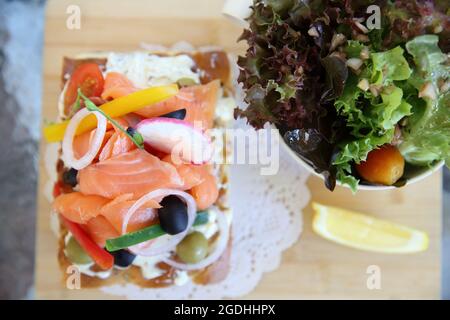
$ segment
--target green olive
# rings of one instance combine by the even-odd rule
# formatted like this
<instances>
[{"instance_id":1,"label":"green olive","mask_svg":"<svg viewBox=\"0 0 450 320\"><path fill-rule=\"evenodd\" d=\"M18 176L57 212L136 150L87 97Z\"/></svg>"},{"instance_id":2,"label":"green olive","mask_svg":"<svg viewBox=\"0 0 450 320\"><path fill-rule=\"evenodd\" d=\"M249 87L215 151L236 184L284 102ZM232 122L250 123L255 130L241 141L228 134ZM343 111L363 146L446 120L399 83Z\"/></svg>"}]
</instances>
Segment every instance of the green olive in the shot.
<instances>
[{"instance_id":1,"label":"green olive","mask_svg":"<svg viewBox=\"0 0 450 320\"><path fill-rule=\"evenodd\" d=\"M185 78L181 78L177 80L177 83L181 86L191 86L196 84L195 80L190 78L184 77Z\"/></svg>"},{"instance_id":2,"label":"green olive","mask_svg":"<svg viewBox=\"0 0 450 320\"><path fill-rule=\"evenodd\" d=\"M188 263L196 263L204 259L208 252L208 241L202 233L198 232L193 232L185 237L181 242L177 245L176 252L178 256L183 262Z\"/></svg>"},{"instance_id":3,"label":"green olive","mask_svg":"<svg viewBox=\"0 0 450 320\"><path fill-rule=\"evenodd\" d=\"M83 249L79 244L74 237L70 237L69 241L67 242L65 250L66 254L66 255L71 262L77 264L87 264L92 262L92 260Z\"/></svg>"}]
</instances>

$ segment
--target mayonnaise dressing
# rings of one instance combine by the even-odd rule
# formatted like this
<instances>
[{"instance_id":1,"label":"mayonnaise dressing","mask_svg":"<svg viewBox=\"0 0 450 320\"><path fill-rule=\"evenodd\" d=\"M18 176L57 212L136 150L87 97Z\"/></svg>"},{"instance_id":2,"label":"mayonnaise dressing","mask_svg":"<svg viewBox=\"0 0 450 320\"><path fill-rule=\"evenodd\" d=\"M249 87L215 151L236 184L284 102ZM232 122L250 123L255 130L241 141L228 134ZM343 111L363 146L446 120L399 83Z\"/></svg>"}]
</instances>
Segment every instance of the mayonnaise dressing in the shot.
<instances>
[{"instance_id":1,"label":"mayonnaise dressing","mask_svg":"<svg viewBox=\"0 0 450 320\"><path fill-rule=\"evenodd\" d=\"M174 284L178 286L182 286L188 282L190 281L190 277L187 271L185 271L177 270L175 274L174 280Z\"/></svg>"},{"instance_id":2,"label":"mayonnaise dressing","mask_svg":"<svg viewBox=\"0 0 450 320\"><path fill-rule=\"evenodd\" d=\"M208 209L209 214L209 218L208 223L201 225L192 227L192 232L196 232L194 231L200 232L208 239L210 239L214 234L218 232L218 225L216 221L217 214L217 210L219 210L215 207L210 207L212 208Z\"/></svg>"},{"instance_id":3,"label":"mayonnaise dressing","mask_svg":"<svg viewBox=\"0 0 450 320\"><path fill-rule=\"evenodd\" d=\"M80 265L78 264L72 264L74 265L78 268L79 272L89 276L92 277L96 277L102 279L106 279L111 276L112 270L112 269L104 271L95 271L91 270L91 268L94 264L95 263L91 263L89 264Z\"/></svg>"},{"instance_id":4,"label":"mayonnaise dressing","mask_svg":"<svg viewBox=\"0 0 450 320\"><path fill-rule=\"evenodd\" d=\"M220 123L225 124L229 123L233 120L233 116L234 108L236 107L236 103L233 97L220 97L218 100L216 107L215 114L216 121L220 121Z\"/></svg>"},{"instance_id":5,"label":"mayonnaise dressing","mask_svg":"<svg viewBox=\"0 0 450 320\"><path fill-rule=\"evenodd\" d=\"M158 267L157 264L162 261L161 260L161 256L146 257L142 256L136 256L136 257L132 264L141 268L142 276L146 279L153 279L158 277L164 274L166 272Z\"/></svg>"}]
</instances>

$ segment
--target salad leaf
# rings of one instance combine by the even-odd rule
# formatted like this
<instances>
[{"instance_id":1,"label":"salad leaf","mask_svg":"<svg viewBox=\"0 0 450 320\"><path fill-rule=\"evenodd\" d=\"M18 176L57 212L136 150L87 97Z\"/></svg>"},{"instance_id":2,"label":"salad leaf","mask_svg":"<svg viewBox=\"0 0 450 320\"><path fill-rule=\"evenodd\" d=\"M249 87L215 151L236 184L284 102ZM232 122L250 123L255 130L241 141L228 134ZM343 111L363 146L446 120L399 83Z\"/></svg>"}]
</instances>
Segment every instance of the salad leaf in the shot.
<instances>
[{"instance_id":1,"label":"salad leaf","mask_svg":"<svg viewBox=\"0 0 450 320\"><path fill-rule=\"evenodd\" d=\"M413 164L420 165L430 165L439 160L445 160L446 165L450 167L450 94L446 93L438 101L435 110L429 109L423 117L420 122L413 126L406 129L406 134L404 140L400 146L400 151L407 161Z\"/></svg>"},{"instance_id":2,"label":"salad leaf","mask_svg":"<svg viewBox=\"0 0 450 320\"><path fill-rule=\"evenodd\" d=\"M358 77L352 74L347 81L343 94L335 102L335 107L339 114L346 118L346 124L351 130L351 137L339 144L340 150L337 154L333 163L337 168L337 177L341 183L346 184L355 192L359 182L352 170L352 163L358 164L362 161L365 161L369 152L384 144L389 143L393 140L396 125L402 118L411 114L412 107L403 97L403 90L395 84L400 81L410 78L411 71L400 46L391 50L370 54L370 58L365 64ZM364 91L356 85L364 79L371 85L375 85L380 92L376 95L370 91ZM354 42L349 42L347 49L350 53L361 46Z\"/></svg>"},{"instance_id":3,"label":"salad leaf","mask_svg":"<svg viewBox=\"0 0 450 320\"><path fill-rule=\"evenodd\" d=\"M448 89L440 89L441 86L449 81L450 67L447 62L448 58L445 54L443 54L438 46L438 37L433 35L424 35L416 38L406 44L407 51L413 56L416 67L414 73L408 81L419 92L424 90L424 86L429 86L430 90L434 91L435 98L432 94L421 97L425 103L421 107L421 111L418 107L414 117L410 117L408 125L404 130L403 142L400 146L400 151L408 162L419 165L431 165L434 161L444 160L450 166L450 93Z\"/></svg>"},{"instance_id":4,"label":"salad leaf","mask_svg":"<svg viewBox=\"0 0 450 320\"><path fill-rule=\"evenodd\" d=\"M353 168L352 163L358 163L365 161L369 152L384 144L391 142L394 136L394 129L391 129L381 135L377 135L373 133L367 135L363 138L357 139L343 145L343 149L338 154L334 162L337 172L337 178L341 183L350 187L353 192L355 192L360 181L355 176L352 169Z\"/></svg>"},{"instance_id":5,"label":"salad leaf","mask_svg":"<svg viewBox=\"0 0 450 320\"><path fill-rule=\"evenodd\" d=\"M421 35L428 33L439 33L439 42L440 46L444 52L450 51L450 17L446 11L449 6L442 5L432 0L411 1L409 0L397 0L395 1L388 1L381 7L382 23L383 27L380 33L379 38L383 40L379 49L386 49L391 48L399 44L403 44L409 40Z\"/></svg>"},{"instance_id":6,"label":"salad leaf","mask_svg":"<svg viewBox=\"0 0 450 320\"><path fill-rule=\"evenodd\" d=\"M353 161L359 164L362 161L366 160L368 153L377 147L390 142L394 135L394 129L390 129L383 134L378 136L374 134L370 134L363 138L357 139L345 144L343 148L339 153L334 161L335 164L338 165L348 164Z\"/></svg>"},{"instance_id":7,"label":"salad leaf","mask_svg":"<svg viewBox=\"0 0 450 320\"><path fill-rule=\"evenodd\" d=\"M356 137L360 136L360 130L371 126L368 122L369 119L364 115L364 111L360 98L364 96L364 92L357 87L358 81L358 77L352 74L349 78L347 82L342 95L335 101L334 105L339 114L345 117L346 121L346 125L352 129L351 134Z\"/></svg>"},{"instance_id":8,"label":"salad leaf","mask_svg":"<svg viewBox=\"0 0 450 320\"><path fill-rule=\"evenodd\" d=\"M374 121L374 127L376 124L380 128L385 130L389 130L393 128L402 118L411 114L412 106L403 99L403 91L399 87L393 86L386 87L381 93L382 102L378 104L373 104L370 108L369 114L371 115L371 120Z\"/></svg>"},{"instance_id":9,"label":"salad leaf","mask_svg":"<svg viewBox=\"0 0 450 320\"><path fill-rule=\"evenodd\" d=\"M336 100L335 106L340 115L346 117L346 125L351 128L351 135L356 138L364 137L371 133L383 133L393 128L402 118L411 114L412 107L403 97L403 93L402 89L394 85L390 85L382 88L380 95L381 102L369 92L365 92L356 86L359 79L353 75L347 84L343 95Z\"/></svg>"},{"instance_id":10,"label":"salad leaf","mask_svg":"<svg viewBox=\"0 0 450 320\"><path fill-rule=\"evenodd\" d=\"M331 190L335 189L336 179L330 179L330 175L335 175L335 171L329 171L334 169L331 162L332 154L332 147L321 134L317 129L294 129L296 130L289 131L285 133L284 138L289 147L297 153L303 160L314 168L316 172L324 175L327 188Z\"/></svg>"},{"instance_id":11,"label":"salad leaf","mask_svg":"<svg viewBox=\"0 0 450 320\"><path fill-rule=\"evenodd\" d=\"M406 44L406 47L408 51L413 57L416 67L414 74L409 81L413 86L419 90L426 82L430 82L437 88L439 79L444 79L448 77L449 67L442 65L446 62L447 57L440 49L437 44L438 40L437 36L433 35L425 35L417 37Z\"/></svg>"},{"instance_id":12,"label":"salad leaf","mask_svg":"<svg viewBox=\"0 0 450 320\"><path fill-rule=\"evenodd\" d=\"M352 191L355 193L359 184L359 179L356 178L354 174L352 174L352 168L351 164L348 162L340 165L337 165L337 180L341 182L344 186L345 185L349 186Z\"/></svg>"},{"instance_id":13,"label":"salad leaf","mask_svg":"<svg viewBox=\"0 0 450 320\"><path fill-rule=\"evenodd\" d=\"M362 51L365 46L361 42L353 40L349 40L347 43L346 47L344 49L345 53L346 53L348 58L360 58L361 51Z\"/></svg>"},{"instance_id":14,"label":"salad leaf","mask_svg":"<svg viewBox=\"0 0 450 320\"><path fill-rule=\"evenodd\" d=\"M404 50L398 46L390 50L384 52L372 53L371 58L373 66L373 70L372 79L378 79L373 83L380 84L386 84L396 80L403 80L408 79L411 73L408 63L403 55Z\"/></svg>"},{"instance_id":15,"label":"salad leaf","mask_svg":"<svg viewBox=\"0 0 450 320\"><path fill-rule=\"evenodd\" d=\"M348 75L348 69L344 60L337 56L327 56L320 61L325 69L327 76L327 87L326 91L322 94L321 101L330 101L335 99L340 96L343 92L344 88Z\"/></svg>"}]
</instances>

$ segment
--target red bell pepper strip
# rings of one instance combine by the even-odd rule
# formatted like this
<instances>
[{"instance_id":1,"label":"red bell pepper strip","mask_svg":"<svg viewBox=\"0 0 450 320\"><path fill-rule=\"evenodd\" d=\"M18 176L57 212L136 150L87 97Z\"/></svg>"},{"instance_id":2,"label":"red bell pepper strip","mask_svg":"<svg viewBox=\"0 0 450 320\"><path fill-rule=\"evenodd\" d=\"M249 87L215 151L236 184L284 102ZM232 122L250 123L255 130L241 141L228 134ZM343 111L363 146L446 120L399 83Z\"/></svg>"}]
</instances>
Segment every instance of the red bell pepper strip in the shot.
<instances>
[{"instance_id":1,"label":"red bell pepper strip","mask_svg":"<svg viewBox=\"0 0 450 320\"><path fill-rule=\"evenodd\" d=\"M114 257L109 253L105 250L97 245L86 233L78 224L71 221L60 215L61 220L77 241L80 245L99 267L105 270L112 269L114 262Z\"/></svg>"},{"instance_id":2,"label":"red bell pepper strip","mask_svg":"<svg viewBox=\"0 0 450 320\"><path fill-rule=\"evenodd\" d=\"M62 187L60 182L58 181L56 182L55 183L53 189L53 197L55 198L59 196L60 194L61 196L62 191Z\"/></svg>"}]
</instances>

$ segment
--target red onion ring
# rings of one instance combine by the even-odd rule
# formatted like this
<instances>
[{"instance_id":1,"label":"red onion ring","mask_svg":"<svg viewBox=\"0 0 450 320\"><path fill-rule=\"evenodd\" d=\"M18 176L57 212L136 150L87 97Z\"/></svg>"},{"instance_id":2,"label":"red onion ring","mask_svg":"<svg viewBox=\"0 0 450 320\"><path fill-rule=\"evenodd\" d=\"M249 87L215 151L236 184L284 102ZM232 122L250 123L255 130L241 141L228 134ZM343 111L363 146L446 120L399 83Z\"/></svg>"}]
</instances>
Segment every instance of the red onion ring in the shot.
<instances>
[{"instance_id":1,"label":"red onion ring","mask_svg":"<svg viewBox=\"0 0 450 320\"><path fill-rule=\"evenodd\" d=\"M163 258L162 261L167 264L177 269L190 271L204 268L208 266L216 261L220 258L227 247L229 236L229 227L224 213L218 212L217 216L217 220L219 227L220 234L215 247L212 253L208 255L205 259L197 263L191 264L180 263L169 258Z\"/></svg>"},{"instance_id":2,"label":"red onion ring","mask_svg":"<svg viewBox=\"0 0 450 320\"><path fill-rule=\"evenodd\" d=\"M148 201L164 197L168 195L174 195L184 200L187 206L188 220L187 228L182 232L172 236L166 235L157 239L146 241L128 248L132 253L143 256L153 256L167 253L175 247L183 239L194 223L196 214L196 203L192 196L186 192L174 189L159 189L148 193L136 201L132 207L128 211L125 215L122 225L122 234L126 233L128 224L131 218L136 212L141 207ZM156 244L163 241L162 238L166 238L166 243L155 247Z\"/></svg>"},{"instance_id":3,"label":"red onion ring","mask_svg":"<svg viewBox=\"0 0 450 320\"><path fill-rule=\"evenodd\" d=\"M70 121L66 129L62 145L63 157L65 164L69 167L80 170L88 166L93 161L101 147L106 131L107 122L105 117L101 113L96 111L92 112L85 108L77 112ZM89 146L89 150L81 158L77 159L74 157L73 142L79 123L87 116L92 113L97 117L97 127L93 138Z\"/></svg>"}]
</instances>

